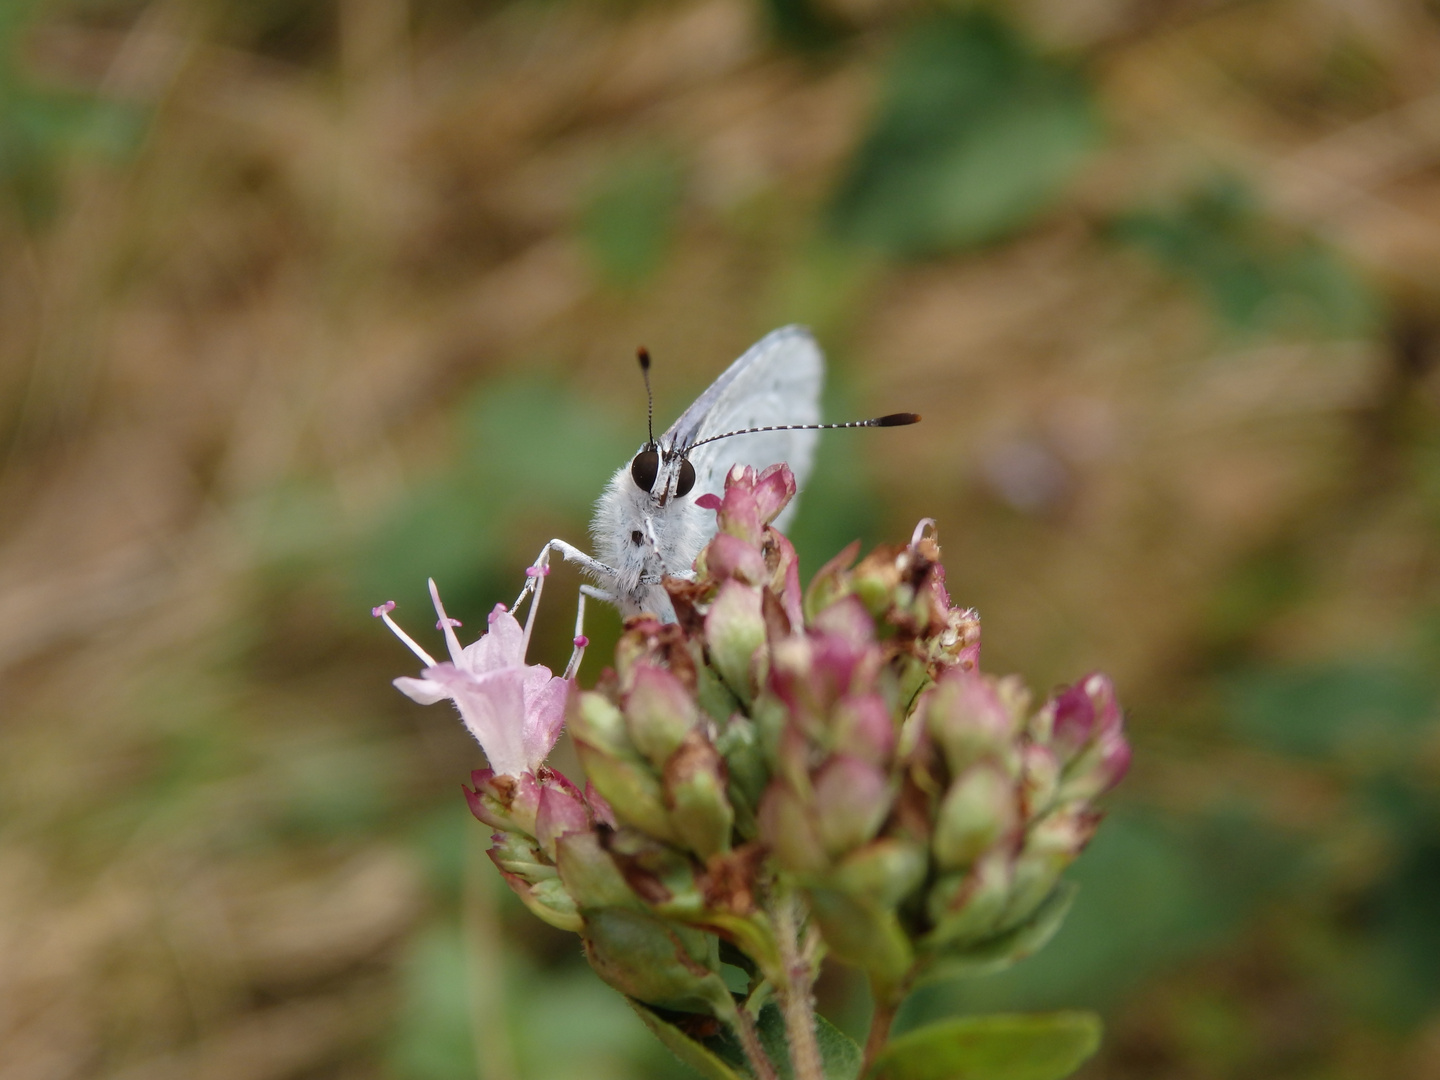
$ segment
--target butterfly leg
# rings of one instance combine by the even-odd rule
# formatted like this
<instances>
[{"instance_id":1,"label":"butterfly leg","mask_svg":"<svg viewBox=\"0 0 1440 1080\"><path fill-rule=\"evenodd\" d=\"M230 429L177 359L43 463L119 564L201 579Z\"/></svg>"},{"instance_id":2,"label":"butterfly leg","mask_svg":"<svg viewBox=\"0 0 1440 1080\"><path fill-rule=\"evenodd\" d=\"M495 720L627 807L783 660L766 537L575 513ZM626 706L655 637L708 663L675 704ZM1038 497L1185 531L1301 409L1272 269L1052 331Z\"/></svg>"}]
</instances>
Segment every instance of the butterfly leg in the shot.
<instances>
[{"instance_id":1,"label":"butterfly leg","mask_svg":"<svg viewBox=\"0 0 1440 1080\"><path fill-rule=\"evenodd\" d=\"M586 648L590 642L584 633L586 598L590 597L612 603L616 603L616 597L611 593L589 584L583 584L579 589L573 651L564 673L565 679L573 678L577 673Z\"/></svg>"},{"instance_id":2,"label":"butterfly leg","mask_svg":"<svg viewBox=\"0 0 1440 1080\"><path fill-rule=\"evenodd\" d=\"M531 599L524 630L526 647L529 642L545 579L550 571L549 562L551 551L557 551L566 561L578 564L582 571L597 577L614 579L615 571L567 542L554 538L543 547L532 565L526 569L526 581L510 610L516 611L527 596ZM582 586L582 590L591 588L589 595L599 598L614 600L609 594L589 586ZM578 618L576 639L583 637ZM583 619L584 595L580 601L580 614ZM578 661L572 656L572 662L578 667Z\"/></svg>"}]
</instances>

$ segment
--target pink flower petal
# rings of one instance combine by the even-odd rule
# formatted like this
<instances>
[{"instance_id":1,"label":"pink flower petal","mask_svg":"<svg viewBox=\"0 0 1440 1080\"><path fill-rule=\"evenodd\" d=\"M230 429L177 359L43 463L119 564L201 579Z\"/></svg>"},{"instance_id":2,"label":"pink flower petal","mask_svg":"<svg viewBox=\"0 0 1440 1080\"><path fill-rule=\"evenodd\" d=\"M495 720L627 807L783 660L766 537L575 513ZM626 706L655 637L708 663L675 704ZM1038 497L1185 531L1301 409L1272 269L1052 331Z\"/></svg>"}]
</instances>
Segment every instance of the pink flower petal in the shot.
<instances>
[{"instance_id":1,"label":"pink flower petal","mask_svg":"<svg viewBox=\"0 0 1440 1080\"><path fill-rule=\"evenodd\" d=\"M513 615L497 608L489 617L488 631L462 651L461 662L465 670L476 676L510 667L522 667L525 661L525 644L523 628Z\"/></svg>"},{"instance_id":2,"label":"pink flower petal","mask_svg":"<svg viewBox=\"0 0 1440 1080\"><path fill-rule=\"evenodd\" d=\"M499 774L518 775L529 768L524 741L525 708L524 693L525 668L521 667L508 668L478 676L461 671L450 663L441 663L422 672L425 677L445 686L459 709L466 726L481 745L492 768Z\"/></svg>"},{"instance_id":3,"label":"pink flower petal","mask_svg":"<svg viewBox=\"0 0 1440 1080\"><path fill-rule=\"evenodd\" d=\"M434 704L451 696L450 690L444 684L428 679L418 679L410 677L399 677L391 681L393 685L417 703L425 705Z\"/></svg>"},{"instance_id":4,"label":"pink flower petal","mask_svg":"<svg viewBox=\"0 0 1440 1080\"><path fill-rule=\"evenodd\" d=\"M524 704L524 720L522 734L522 746L528 768L535 769L542 764L557 740L563 728L570 682L563 678L553 676L546 667L535 665L525 669Z\"/></svg>"}]
</instances>

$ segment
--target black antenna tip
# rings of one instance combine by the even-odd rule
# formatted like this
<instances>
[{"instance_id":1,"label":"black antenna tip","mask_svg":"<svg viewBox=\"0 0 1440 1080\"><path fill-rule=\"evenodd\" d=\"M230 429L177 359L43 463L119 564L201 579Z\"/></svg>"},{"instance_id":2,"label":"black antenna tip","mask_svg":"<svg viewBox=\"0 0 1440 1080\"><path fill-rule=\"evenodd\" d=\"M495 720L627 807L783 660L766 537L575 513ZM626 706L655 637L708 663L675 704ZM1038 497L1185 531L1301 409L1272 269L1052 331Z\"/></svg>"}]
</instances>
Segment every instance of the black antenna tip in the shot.
<instances>
[{"instance_id":1,"label":"black antenna tip","mask_svg":"<svg viewBox=\"0 0 1440 1080\"><path fill-rule=\"evenodd\" d=\"M921 417L918 413L903 412L890 414L876 418L873 422L873 426L880 427L887 427L906 426L920 422Z\"/></svg>"},{"instance_id":2,"label":"black antenna tip","mask_svg":"<svg viewBox=\"0 0 1440 1080\"><path fill-rule=\"evenodd\" d=\"M651 359L647 348L643 346L637 347L637 359L643 371L648 372L651 365Z\"/></svg>"}]
</instances>

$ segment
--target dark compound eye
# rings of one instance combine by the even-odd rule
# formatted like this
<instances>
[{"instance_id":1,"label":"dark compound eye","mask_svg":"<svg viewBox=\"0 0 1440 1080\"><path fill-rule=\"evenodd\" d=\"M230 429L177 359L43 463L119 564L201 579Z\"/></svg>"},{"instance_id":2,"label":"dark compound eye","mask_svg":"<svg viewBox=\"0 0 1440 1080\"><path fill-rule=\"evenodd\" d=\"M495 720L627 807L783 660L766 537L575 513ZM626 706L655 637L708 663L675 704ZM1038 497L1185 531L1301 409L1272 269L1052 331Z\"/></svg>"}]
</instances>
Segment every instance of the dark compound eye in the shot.
<instances>
[{"instance_id":1,"label":"dark compound eye","mask_svg":"<svg viewBox=\"0 0 1440 1080\"><path fill-rule=\"evenodd\" d=\"M631 469L632 479L640 489L649 492L653 488L658 474L659 464L659 455L657 451L651 450L646 450L637 454L632 462Z\"/></svg>"},{"instance_id":2,"label":"dark compound eye","mask_svg":"<svg viewBox=\"0 0 1440 1080\"><path fill-rule=\"evenodd\" d=\"M696 481L696 473L692 464L687 459L681 461L676 497L683 497L691 491Z\"/></svg>"},{"instance_id":3,"label":"dark compound eye","mask_svg":"<svg viewBox=\"0 0 1440 1080\"><path fill-rule=\"evenodd\" d=\"M641 531L637 529L632 531L631 536L632 542L637 546L642 545L644 537Z\"/></svg>"}]
</instances>

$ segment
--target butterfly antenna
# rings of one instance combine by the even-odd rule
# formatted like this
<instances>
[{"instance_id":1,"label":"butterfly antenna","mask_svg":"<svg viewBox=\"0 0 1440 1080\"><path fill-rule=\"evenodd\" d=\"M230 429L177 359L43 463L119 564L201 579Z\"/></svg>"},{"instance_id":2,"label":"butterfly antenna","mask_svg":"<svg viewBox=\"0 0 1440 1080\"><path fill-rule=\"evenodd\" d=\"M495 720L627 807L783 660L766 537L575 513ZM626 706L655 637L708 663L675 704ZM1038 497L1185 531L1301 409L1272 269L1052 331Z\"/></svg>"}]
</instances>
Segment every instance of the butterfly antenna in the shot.
<instances>
[{"instance_id":1,"label":"butterfly antenna","mask_svg":"<svg viewBox=\"0 0 1440 1080\"><path fill-rule=\"evenodd\" d=\"M692 444L690 450L707 443L743 434L779 431L894 427L911 425L921 421L921 416L916 413L903 412L890 414L865 420L835 423L765 426L737 430L709 437Z\"/></svg>"},{"instance_id":2,"label":"butterfly antenna","mask_svg":"<svg viewBox=\"0 0 1440 1080\"><path fill-rule=\"evenodd\" d=\"M648 439L647 446L652 448L656 446L653 434L653 397L649 377L651 359L647 348L642 345L637 350L637 359L640 366L647 394L647 433Z\"/></svg>"}]
</instances>

